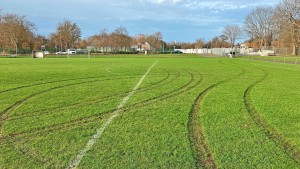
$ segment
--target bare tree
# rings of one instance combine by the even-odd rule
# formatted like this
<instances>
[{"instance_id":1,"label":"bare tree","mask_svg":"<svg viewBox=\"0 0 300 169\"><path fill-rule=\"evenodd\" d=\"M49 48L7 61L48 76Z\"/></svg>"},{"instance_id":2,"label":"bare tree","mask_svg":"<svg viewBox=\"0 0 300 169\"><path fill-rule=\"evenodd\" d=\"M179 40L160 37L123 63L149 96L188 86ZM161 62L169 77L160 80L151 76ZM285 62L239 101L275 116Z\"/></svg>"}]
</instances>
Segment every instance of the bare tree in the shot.
<instances>
[{"instance_id":1,"label":"bare tree","mask_svg":"<svg viewBox=\"0 0 300 169\"><path fill-rule=\"evenodd\" d=\"M299 24L300 16L300 1L298 0L283 0L278 4L277 9L278 13L279 11L280 16L284 17L286 19L293 24L300 28L300 22Z\"/></svg>"},{"instance_id":2,"label":"bare tree","mask_svg":"<svg viewBox=\"0 0 300 169\"><path fill-rule=\"evenodd\" d=\"M146 35L144 34L137 34L133 39L133 43L137 44L140 43L146 42Z\"/></svg>"},{"instance_id":3,"label":"bare tree","mask_svg":"<svg viewBox=\"0 0 300 169\"><path fill-rule=\"evenodd\" d=\"M226 41L229 39L224 35L220 35L219 38L221 41L221 45L222 43L221 47L224 48L222 47L227 47L228 45L228 43Z\"/></svg>"},{"instance_id":4,"label":"bare tree","mask_svg":"<svg viewBox=\"0 0 300 169\"><path fill-rule=\"evenodd\" d=\"M162 33L160 32L156 32L156 33L149 35L146 36L146 41L152 45L156 50L161 48L162 46L162 42L163 44L162 39L163 39L162 37Z\"/></svg>"},{"instance_id":5,"label":"bare tree","mask_svg":"<svg viewBox=\"0 0 300 169\"><path fill-rule=\"evenodd\" d=\"M241 38L242 34L242 30L241 30L240 26L236 25L228 25L224 28L223 32L223 36L224 34L228 39L231 45L232 50L234 46L236 40Z\"/></svg>"},{"instance_id":6,"label":"bare tree","mask_svg":"<svg viewBox=\"0 0 300 169\"><path fill-rule=\"evenodd\" d=\"M184 42L177 42L177 44L176 48L183 49L190 49L195 48L195 44L194 43Z\"/></svg>"},{"instance_id":7,"label":"bare tree","mask_svg":"<svg viewBox=\"0 0 300 169\"><path fill-rule=\"evenodd\" d=\"M195 46L197 48L204 48L205 46L205 41L202 39L198 39L197 41L196 39Z\"/></svg>"},{"instance_id":8,"label":"bare tree","mask_svg":"<svg viewBox=\"0 0 300 169\"><path fill-rule=\"evenodd\" d=\"M247 34L253 39L257 39L259 42L259 47L261 50L264 45L265 47L270 45L272 40L273 30L274 25L273 22L274 11L273 7L258 7L251 12L251 13L246 16L244 24L244 28Z\"/></svg>"},{"instance_id":9,"label":"bare tree","mask_svg":"<svg viewBox=\"0 0 300 169\"><path fill-rule=\"evenodd\" d=\"M59 35L60 34L55 33L51 33L49 36L50 42L49 41L50 46L54 46L56 49L57 50L62 50L62 45L61 43L62 41Z\"/></svg>"},{"instance_id":10,"label":"bare tree","mask_svg":"<svg viewBox=\"0 0 300 169\"><path fill-rule=\"evenodd\" d=\"M161 32L155 32L153 36L154 40L154 42L153 43L155 48L158 49L162 46L162 44L163 36Z\"/></svg>"},{"instance_id":11,"label":"bare tree","mask_svg":"<svg viewBox=\"0 0 300 169\"><path fill-rule=\"evenodd\" d=\"M289 22L289 21L284 18L278 18L276 21L277 25L276 23L277 26L275 30L278 45L283 47L287 47L292 49L292 55L298 55L298 50L300 46L300 31L298 26Z\"/></svg>"},{"instance_id":12,"label":"bare tree","mask_svg":"<svg viewBox=\"0 0 300 169\"><path fill-rule=\"evenodd\" d=\"M107 52L107 47L110 46L109 41L109 34L107 30L108 29L104 29L97 35L92 36L88 39L88 43L93 46L99 49L102 49L103 52Z\"/></svg>"},{"instance_id":13,"label":"bare tree","mask_svg":"<svg viewBox=\"0 0 300 169\"><path fill-rule=\"evenodd\" d=\"M22 15L22 16L14 14L3 14L5 15L0 15L0 43L3 49L6 50L15 49L15 53L18 54L18 48L24 46L29 47L32 42L34 35L33 31L34 32L35 28L33 23L32 23L25 18L27 17Z\"/></svg>"},{"instance_id":14,"label":"bare tree","mask_svg":"<svg viewBox=\"0 0 300 169\"><path fill-rule=\"evenodd\" d=\"M40 47L47 44L48 44L48 39L44 36L40 35L36 35L38 36L35 36L33 45L33 49L37 50L42 48Z\"/></svg>"},{"instance_id":15,"label":"bare tree","mask_svg":"<svg viewBox=\"0 0 300 169\"><path fill-rule=\"evenodd\" d=\"M122 26L118 27L117 27L114 32L111 33L109 37L111 46L117 51L125 49L125 51L127 47L130 47L132 40L132 39L128 34L128 32L126 28Z\"/></svg>"},{"instance_id":16,"label":"bare tree","mask_svg":"<svg viewBox=\"0 0 300 169\"><path fill-rule=\"evenodd\" d=\"M109 45L109 34L107 30L108 29L103 29L99 34L97 38L97 40L96 45L102 48L104 52L107 52L107 48Z\"/></svg>"},{"instance_id":17,"label":"bare tree","mask_svg":"<svg viewBox=\"0 0 300 169\"><path fill-rule=\"evenodd\" d=\"M223 40L228 39L226 37L221 35L222 36L216 36L213 38L212 38L210 42L211 42L211 47L214 48L221 48L225 46L226 46L226 41Z\"/></svg>"},{"instance_id":18,"label":"bare tree","mask_svg":"<svg viewBox=\"0 0 300 169\"><path fill-rule=\"evenodd\" d=\"M293 52L292 50L292 55L298 55L298 51L300 44L300 1L298 0L283 0L277 5L276 12L277 32L280 40L285 42L286 43L290 43L292 46Z\"/></svg>"},{"instance_id":19,"label":"bare tree","mask_svg":"<svg viewBox=\"0 0 300 169\"><path fill-rule=\"evenodd\" d=\"M71 47L74 47L75 43L75 42L79 40L81 36L81 30L77 25L77 24L72 22L68 20L66 20L63 22L58 24L56 32L52 34L51 35L52 40L55 41L56 44L59 44L60 48L61 51L63 49L61 48L67 49Z\"/></svg>"},{"instance_id":20,"label":"bare tree","mask_svg":"<svg viewBox=\"0 0 300 169\"><path fill-rule=\"evenodd\" d=\"M79 39L75 44L75 48L78 49L86 49L87 47L87 40L83 39Z\"/></svg>"},{"instance_id":21,"label":"bare tree","mask_svg":"<svg viewBox=\"0 0 300 169\"><path fill-rule=\"evenodd\" d=\"M136 35L133 39L133 43L139 45L139 48L141 48L142 44L147 43L151 46L150 47L148 50L156 50L161 49L163 52L164 48L168 45L163 41L163 37L161 32L156 32L153 34L148 35L144 34L140 34Z\"/></svg>"}]
</instances>

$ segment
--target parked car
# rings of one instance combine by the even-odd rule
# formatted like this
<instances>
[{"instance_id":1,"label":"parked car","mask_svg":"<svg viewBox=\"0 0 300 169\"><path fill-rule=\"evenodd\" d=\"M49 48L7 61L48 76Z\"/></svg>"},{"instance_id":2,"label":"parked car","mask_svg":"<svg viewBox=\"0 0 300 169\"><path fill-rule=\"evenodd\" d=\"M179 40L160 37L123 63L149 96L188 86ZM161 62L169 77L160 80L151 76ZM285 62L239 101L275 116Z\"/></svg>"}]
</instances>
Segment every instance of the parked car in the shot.
<instances>
[{"instance_id":1,"label":"parked car","mask_svg":"<svg viewBox=\"0 0 300 169\"><path fill-rule=\"evenodd\" d=\"M43 52L45 55L49 55L51 53L48 51L44 51Z\"/></svg>"},{"instance_id":2,"label":"parked car","mask_svg":"<svg viewBox=\"0 0 300 169\"><path fill-rule=\"evenodd\" d=\"M61 51L55 53L58 55L62 55L71 54L69 55L77 54L77 53L76 49L66 49L68 50L65 50Z\"/></svg>"},{"instance_id":3,"label":"parked car","mask_svg":"<svg viewBox=\"0 0 300 169\"><path fill-rule=\"evenodd\" d=\"M66 55L68 53L65 51L60 51L55 53L57 54L55 55Z\"/></svg>"},{"instance_id":4,"label":"parked car","mask_svg":"<svg viewBox=\"0 0 300 169\"><path fill-rule=\"evenodd\" d=\"M67 49L66 53L69 54L77 54L77 53L76 49Z\"/></svg>"},{"instance_id":5,"label":"parked car","mask_svg":"<svg viewBox=\"0 0 300 169\"><path fill-rule=\"evenodd\" d=\"M175 50L174 53L178 54L182 54L184 52L177 50Z\"/></svg>"}]
</instances>

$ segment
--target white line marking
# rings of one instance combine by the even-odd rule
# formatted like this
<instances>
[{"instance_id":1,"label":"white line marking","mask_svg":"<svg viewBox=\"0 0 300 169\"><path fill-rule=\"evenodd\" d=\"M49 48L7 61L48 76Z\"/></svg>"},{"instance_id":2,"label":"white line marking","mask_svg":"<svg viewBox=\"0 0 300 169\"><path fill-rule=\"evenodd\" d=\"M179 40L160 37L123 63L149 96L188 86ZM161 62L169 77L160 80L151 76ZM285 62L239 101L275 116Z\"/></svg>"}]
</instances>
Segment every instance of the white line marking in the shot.
<instances>
[{"instance_id":1,"label":"white line marking","mask_svg":"<svg viewBox=\"0 0 300 169\"><path fill-rule=\"evenodd\" d=\"M151 66L150 66L148 70L142 77L130 93L125 97L124 97L122 101L117 108L112 114L108 120L101 126L88 142L86 145L77 155L70 163L69 167L70 169L74 169L77 168L80 163L82 159L85 155L87 151L89 151L96 142L101 136L108 125L112 122L114 118L118 116L119 113L121 108L123 108L126 103L129 99L135 92L139 87L152 68L155 66L158 61L157 61Z\"/></svg>"},{"instance_id":2,"label":"white line marking","mask_svg":"<svg viewBox=\"0 0 300 169\"><path fill-rule=\"evenodd\" d=\"M110 73L112 72L109 70L110 68L106 68L106 71Z\"/></svg>"},{"instance_id":3,"label":"white line marking","mask_svg":"<svg viewBox=\"0 0 300 169\"><path fill-rule=\"evenodd\" d=\"M114 73L116 72L111 71L111 68L106 68L106 71L109 73L116 75L121 75L118 73Z\"/></svg>"}]
</instances>

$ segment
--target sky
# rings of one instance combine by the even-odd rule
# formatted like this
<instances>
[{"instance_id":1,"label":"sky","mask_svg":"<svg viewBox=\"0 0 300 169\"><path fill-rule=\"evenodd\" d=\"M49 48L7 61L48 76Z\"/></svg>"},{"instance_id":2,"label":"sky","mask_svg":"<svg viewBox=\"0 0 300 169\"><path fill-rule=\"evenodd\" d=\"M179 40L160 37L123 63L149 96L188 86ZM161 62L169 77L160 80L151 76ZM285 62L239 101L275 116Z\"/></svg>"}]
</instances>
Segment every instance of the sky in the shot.
<instances>
[{"instance_id":1,"label":"sky","mask_svg":"<svg viewBox=\"0 0 300 169\"><path fill-rule=\"evenodd\" d=\"M280 0L0 0L0 9L1 13L13 13L21 15L25 15L27 19L35 24L36 28L36 33L42 35L47 36L51 33L55 32L57 25L65 20L69 20L75 23L81 28L82 34L82 39L100 33L104 28L110 32L121 26L126 28L130 36L134 36L141 33L146 34L152 34L156 32L161 32L163 36L163 40L167 42L193 42L199 39L203 39L207 41L216 36L221 35L225 26L234 24L243 25L244 19L253 9L259 6L269 6L277 4Z\"/></svg>"}]
</instances>

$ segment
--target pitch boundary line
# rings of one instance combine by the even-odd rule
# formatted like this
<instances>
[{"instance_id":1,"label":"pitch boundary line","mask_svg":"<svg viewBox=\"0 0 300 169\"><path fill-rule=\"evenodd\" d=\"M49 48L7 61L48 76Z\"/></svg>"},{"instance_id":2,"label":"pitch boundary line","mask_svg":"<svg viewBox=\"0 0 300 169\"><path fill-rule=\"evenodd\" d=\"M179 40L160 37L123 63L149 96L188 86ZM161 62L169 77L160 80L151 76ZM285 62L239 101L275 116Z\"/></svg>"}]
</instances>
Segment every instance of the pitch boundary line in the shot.
<instances>
[{"instance_id":1,"label":"pitch boundary line","mask_svg":"<svg viewBox=\"0 0 300 169\"><path fill-rule=\"evenodd\" d=\"M70 169L72 169L77 168L80 163L82 159L85 155L87 151L89 151L96 142L102 135L107 126L112 122L115 117L117 117L120 111L120 109L122 109L126 103L139 87L145 78L151 70L157 63L158 61L155 62L155 63L151 65L147 71L142 77L133 89L128 95L124 97L122 101L117 108L112 114L110 117L97 131L88 142L85 147L81 150L80 151L77 155L71 162L69 166Z\"/></svg>"}]
</instances>

